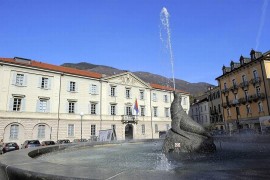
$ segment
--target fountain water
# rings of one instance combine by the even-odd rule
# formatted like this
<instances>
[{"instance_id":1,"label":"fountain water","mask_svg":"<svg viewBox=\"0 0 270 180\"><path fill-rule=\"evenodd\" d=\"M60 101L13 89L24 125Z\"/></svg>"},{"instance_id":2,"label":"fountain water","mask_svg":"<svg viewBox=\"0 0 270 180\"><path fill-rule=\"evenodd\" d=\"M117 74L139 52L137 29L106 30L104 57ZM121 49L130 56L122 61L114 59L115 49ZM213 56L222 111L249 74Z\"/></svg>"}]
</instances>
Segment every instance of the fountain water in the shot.
<instances>
[{"instance_id":1,"label":"fountain water","mask_svg":"<svg viewBox=\"0 0 270 180\"><path fill-rule=\"evenodd\" d=\"M171 69L172 73L173 85L175 91L175 86L174 69L174 62L172 46L171 41L171 35L169 19L169 14L166 8L164 7L163 7L160 13L161 26L160 31L160 38L162 42L165 42L166 48L168 49L170 57ZM166 40L164 41L164 36Z\"/></svg>"}]
</instances>

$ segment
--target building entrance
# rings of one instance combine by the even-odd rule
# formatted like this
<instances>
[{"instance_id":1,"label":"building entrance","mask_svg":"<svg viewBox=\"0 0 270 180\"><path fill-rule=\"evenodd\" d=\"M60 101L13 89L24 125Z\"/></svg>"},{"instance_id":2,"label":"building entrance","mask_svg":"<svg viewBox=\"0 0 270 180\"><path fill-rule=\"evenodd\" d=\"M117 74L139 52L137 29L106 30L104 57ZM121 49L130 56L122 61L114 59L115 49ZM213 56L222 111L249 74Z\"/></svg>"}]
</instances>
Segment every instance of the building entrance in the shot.
<instances>
[{"instance_id":1,"label":"building entrance","mask_svg":"<svg viewBox=\"0 0 270 180\"><path fill-rule=\"evenodd\" d=\"M133 139L133 126L131 124L127 124L125 127L125 140L129 140Z\"/></svg>"}]
</instances>

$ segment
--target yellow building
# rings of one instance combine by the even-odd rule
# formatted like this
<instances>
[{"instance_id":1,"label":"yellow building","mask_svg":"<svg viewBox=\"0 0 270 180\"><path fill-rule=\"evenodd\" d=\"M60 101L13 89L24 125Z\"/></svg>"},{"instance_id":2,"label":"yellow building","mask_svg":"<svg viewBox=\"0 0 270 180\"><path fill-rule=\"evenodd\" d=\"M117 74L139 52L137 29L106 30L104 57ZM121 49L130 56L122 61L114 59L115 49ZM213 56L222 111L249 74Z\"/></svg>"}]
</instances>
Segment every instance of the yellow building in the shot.
<instances>
[{"instance_id":1,"label":"yellow building","mask_svg":"<svg viewBox=\"0 0 270 180\"><path fill-rule=\"evenodd\" d=\"M232 131L238 129L249 129L247 128L253 129L259 132L262 130L261 124L259 120L261 118L270 116L270 111L269 107L270 101L270 51L264 53L258 52L251 50L249 58L241 56L238 63L231 60L230 67L222 66L223 74L215 79L218 80L219 87L221 91L221 97L223 109L224 119L228 130Z\"/></svg>"}]
</instances>

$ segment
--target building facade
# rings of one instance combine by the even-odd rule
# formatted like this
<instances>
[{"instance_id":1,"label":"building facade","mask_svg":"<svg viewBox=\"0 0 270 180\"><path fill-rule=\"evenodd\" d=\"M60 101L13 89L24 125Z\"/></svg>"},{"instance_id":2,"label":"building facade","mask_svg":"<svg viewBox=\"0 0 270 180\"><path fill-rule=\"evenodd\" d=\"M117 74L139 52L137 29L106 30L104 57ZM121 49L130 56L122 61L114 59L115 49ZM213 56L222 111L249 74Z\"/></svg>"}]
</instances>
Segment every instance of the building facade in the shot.
<instances>
[{"instance_id":1,"label":"building facade","mask_svg":"<svg viewBox=\"0 0 270 180\"><path fill-rule=\"evenodd\" d=\"M230 131L243 128L248 128L253 129L259 132L263 129L262 128L260 118L265 117L269 117L270 113L269 105L270 101L270 79L269 81L270 73L270 51L263 53L252 50L249 58L241 56L238 62L231 61L230 66L228 67L223 66L222 70L223 74L217 78L219 86L221 90L221 97L223 109L224 119L227 126Z\"/></svg>"},{"instance_id":2,"label":"building facade","mask_svg":"<svg viewBox=\"0 0 270 180\"><path fill-rule=\"evenodd\" d=\"M190 107L189 116L195 121L200 124L204 127L209 127L210 125L210 120L209 105L208 100L205 94L204 96L203 96L196 100L195 101Z\"/></svg>"},{"instance_id":3,"label":"building facade","mask_svg":"<svg viewBox=\"0 0 270 180\"><path fill-rule=\"evenodd\" d=\"M216 87L209 87L208 91L206 93L208 96L208 103L210 115L210 119L211 129L221 130L225 130L225 126L223 116L223 109L221 101L221 96L219 87L218 86Z\"/></svg>"},{"instance_id":4,"label":"building facade","mask_svg":"<svg viewBox=\"0 0 270 180\"><path fill-rule=\"evenodd\" d=\"M70 140L84 138L88 139L98 136L100 130L115 129L117 140L131 139L144 139L159 138L160 132L165 132L171 127L170 110L170 105L173 99L173 89L155 84L148 84L129 72L124 73L108 77L102 77L101 74L53 65L22 58L0 58L0 74L2 78L0 80L0 137L4 142L8 142L12 141L21 144L28 139L49 140L70 139ZM182 91L182 106L188 113L189 107L189 94Z\"/></svg>"}]
</instances>

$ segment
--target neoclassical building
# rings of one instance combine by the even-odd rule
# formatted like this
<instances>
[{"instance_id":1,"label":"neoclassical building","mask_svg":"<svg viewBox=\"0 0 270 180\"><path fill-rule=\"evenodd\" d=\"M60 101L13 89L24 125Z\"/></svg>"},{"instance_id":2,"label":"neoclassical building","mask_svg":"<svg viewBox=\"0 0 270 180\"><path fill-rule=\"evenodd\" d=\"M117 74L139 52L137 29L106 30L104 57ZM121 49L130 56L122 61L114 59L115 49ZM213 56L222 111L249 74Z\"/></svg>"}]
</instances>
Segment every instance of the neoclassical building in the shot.
<instances>
[{"instance_id":1,"label":"neoclassical building","mask_svg":"<svg viewBox=\"0 0 270 180\"><path fill-rule=\"evenodd\" d=\"M169 129L171 124L170 113L170 105L173 99L173 89L156 84L149 84L143 81L130 72L104 77L101 74L48 64L32 60L16 57L14 58L0 58L0 132L0 137L4 142L8 142L12 141L21 144L28 139L49 140L68 139L70 140L84 138L89 139L99 135L99 130L115 129L117 140L131 139L146 139L157 138ZM189 94L185 92L181 92L182 96L182 105L185 111L189 112Z\"/></svg>"}]
</instances>

